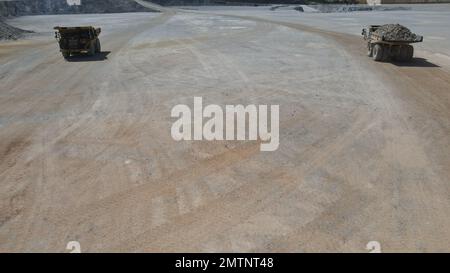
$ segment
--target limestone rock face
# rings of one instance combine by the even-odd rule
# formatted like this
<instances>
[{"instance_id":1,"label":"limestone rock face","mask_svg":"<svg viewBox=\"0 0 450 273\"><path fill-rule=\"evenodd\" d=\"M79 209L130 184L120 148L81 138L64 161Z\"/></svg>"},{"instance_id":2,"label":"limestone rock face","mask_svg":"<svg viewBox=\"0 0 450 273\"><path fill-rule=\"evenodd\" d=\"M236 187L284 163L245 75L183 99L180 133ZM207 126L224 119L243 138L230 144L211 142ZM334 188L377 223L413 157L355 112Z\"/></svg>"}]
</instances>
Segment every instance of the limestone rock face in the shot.
<instances>
[{"instance_id":1,"label":"limestone rock face","mask_svg":"<svg viewBox=\"0 0 450 273\"><path fill-rule=\"evenodd\" d=\"M52 14L66 14L89 13L107 13L130 12L136 12L153 11L140 5L132 0L81 0L81 5L77 5L79 1L63 0L24 0L2 1L0 0L0 16L6 17L11 16L33 15Z\"/></svg>"},{"instance_id":2,"label":"limestone rock face","mask_svg":"<svg viewBox=\"0 0 450 273\"><path fill-rule=\"evenodd\" d=\"M20 38L24 33L28 33L29 31L24 30L11 26L0 20L0 40L14 40Z\"/></svg>"}]
</instances>

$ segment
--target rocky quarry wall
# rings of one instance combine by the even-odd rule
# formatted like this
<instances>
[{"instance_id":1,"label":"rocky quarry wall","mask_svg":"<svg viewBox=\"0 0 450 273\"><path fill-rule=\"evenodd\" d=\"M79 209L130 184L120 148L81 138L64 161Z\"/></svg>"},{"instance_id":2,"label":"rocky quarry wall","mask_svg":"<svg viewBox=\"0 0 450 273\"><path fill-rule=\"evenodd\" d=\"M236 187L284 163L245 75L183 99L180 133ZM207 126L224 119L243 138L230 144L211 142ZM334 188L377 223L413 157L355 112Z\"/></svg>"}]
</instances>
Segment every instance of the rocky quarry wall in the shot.
<instances>
[{"instance_id":1,"label":"rocky quarry wall","mask_svg":"<svg viewBox=\"0 0 450 273\"><path fill-rule=\"evenodd\" d=\"M155 11L142 6L132 0L14 0L4 1L0 0L0 40L8 39L17 39L24 35L27 31L13 27L5 23L3 19L7 17L29 15L56 14L68 14L91 13L107 13L130 12L144 12Z\"/></svg>"},{"instance_id":2,"label":"rocky quarry wall","mask_svg":"<svg viewBox=\"0 0 450 273\"><path fill-rule=\"evenodd\" d=\"M36 15L45 14L66 14L89 13L107 13L130 12L134 12L155 11L140 5L132 0L22 0L2 1L0 0L0 16L6 17L11 16Z\"/></svg>"}]
</instances>

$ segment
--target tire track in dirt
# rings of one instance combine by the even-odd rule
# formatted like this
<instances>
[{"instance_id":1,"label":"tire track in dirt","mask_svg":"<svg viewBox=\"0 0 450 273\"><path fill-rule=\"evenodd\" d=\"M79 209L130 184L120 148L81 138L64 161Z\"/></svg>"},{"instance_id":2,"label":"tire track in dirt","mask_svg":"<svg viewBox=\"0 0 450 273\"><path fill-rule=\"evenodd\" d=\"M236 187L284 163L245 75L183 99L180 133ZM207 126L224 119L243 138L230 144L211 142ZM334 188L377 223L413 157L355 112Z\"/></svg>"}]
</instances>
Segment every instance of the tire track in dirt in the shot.
<instances>
[{"instance_id":1,"label":"tire track in dirt","mask_svg":"<svg viewBox=\"0 0 450 273\"><path fill-rule=\"evenodd\" d=\"M360 37L354 35L325 30L296 23L286 22L250 16L244 16L224 14L220 15L229 17L271 23L310 33L317 34L336 42L355 59L354 64L360 66L365 73L373 73L380 81L380 87L386 87L391 90L387 92L381 88L372 95L380 104L391 105L383 108L387 113L380 113L388 118L399 119L398 125L409 134L421 135L421 139L426 140L431 137L431 132L422 132L410 120L419 113L422 117L416 118L427 118L437 122L441 132L435 141L441 143L442 150L435 150L439 155L441 161L436 171L441 173L443 177L450 177L450 169L444 167L450 164L448 157L450 143L450 139L443 136L450 135L450 95L448 91L450 83L450 72L438 66L417 61L403 66L390 63L376 63L366 56L365 44ZM450 193L450 186L443 187Z\"/></svg>"},{"instance_id":2,"label":"tire track in dirt","mask_svg":"<svg viewBox=\"0 0 450 273\"><path fill-rule=\"evenodd\" d=\"M150 200L152 196L155 197L164 196L164 191L158 190L154 191L157 185L145 185L147 186L138 187L124 194L121 193L110 197L100 201L97 205L93 204L88 204L85 209L79 207L74 214L69 214L59 218L67 218L76 219L78 223L86 221L90 219L101 217L103 215L107 215L111 218L121 219L126 217L117 215L112 217L109 213L116 212L122 212L126 208L130 208L130 204L145 203L145 200ZM181 180L183 181L192 180L192 178L187 178L182 176L180 177L164 177L160 182L169 181L177 181ZM166 184L163 189L170 192L175 188L179 188L181 184L173 182L168 185ZM196 171L196 177L206 176L208 173ZM256 187L253 185L248 185L244 188L239 188L239 190L247 189L251 193L251 188ZM217 203L224 205L228 199L224 197L221 202ZM208 161L208 165L213 164L213 165L220 162ZM217 158L221 161L223 161L223 155L218 155ZM117 234L117 239L125 235L122 234ZM234 190L231 194L227 194L226 197L236 193ZM237 160L234 159L226 162L234 162ZM187 171L186 170L179 172L183 174ZM221 164L223 168L228 166ZM217 168L216 171L210 172L209 173L217 172ZM255 198L250 198L251 200L255 200ZM131 203L127 200L133 200ZM240 206L237 204L236 209ZM142 198L142 202L138 200ZM173 221L169 220L169 224ZM269 183L268 187L271 187Z\"/></svg>"},{"instance_id":3,"label":"tire track in dirt","mask_svg":"<svg viewBox=\"0 0 450 273\"><path fill-rule=\"evenodd\" d=\"M182 249L186 251L202 251L193 246L198 246L215 234L219 234L230 226L234 226L281 199L287 194L293 191L303 183L304 177L324 165L328 161L346 148L368 128L370 114L357 111L358 114L354 123L348 131L336 137L332 142L327 144L319 150L315 149L304 155L310 161L307 165L292 169L277 170L272 173L267 173L265 177L243 185L213 201L198 208L192 213L180 215L167 224L145 232L132 240L127 240L113 248L113 251L175 251L175 249ZM176 248L171 248L172 238L176 237L178 242ZM282 122L282 127L287 128L286 124ZM295 121L289 120L288 124ZM270 170L269 165L266 170ZM212 234L209 236L205 233Z\"/></svg>"},{"instance_id":4,"label":"tire track in dirt","mask_svg":"<svg viewBox=\"0 0 450 273\"><path fill-rule=\"evenodd\" d=\"M153 183L134 188L126 192L111 196L102 200L96 205L95 203L87 204L84 209L81 207L74 210L74 214L65 214L59 218L62 222L57 221L57 225L79 225L91 219L103 219L102 222L108 219L124 219L134 209L149 202L154 198L171 195L175 188L186 187L188 184L193 187L192 183L201 177L205 177L236 164L259 153L258 143L252 144L243 145L229 152L231 157L220 154L211 159L199 163L197 167L172 173L170 177L163 177L159 183ZM195 215L201 215L207 219L220 215L221 207L227 207L228 213L234 213L238 215L240 210L246 211L250 214L256 211L251 208L257 200L265 200L264 196L271 193L274 186L272 179L276 179L277 175L273 176L268 174L271 179L265 181L266 190L261 190L261 186L258 181L242 185L230 192L222 194L218 200L213 200L194 209ZM313 153L308 158L312 158L311 170L320 166L325 161L324 157L329 158L335 155L353 140L348 135L358 136L366 126L368 120L370 120L366 114L358 112L358 120L341 139L318 151L312 149L306 152ZM279 179L283 180L282 184L286 184L287 188L280 193L288 193L292 188L298 186L298 182L304 174L295 170L285 170L293 173L294 178L289 174L290 179L285 182L284 173L279 173ZM176 221L179 228L179 221L184 221L192 215L191 213L185 214L179 212L165 221L168 223L165 227L158 227L154 234L167 229L167 225L172 226ZM127 238L126 229L108 230L115 234L114 238ZM239 203L235 196L244 194L249 201L247 205ZM291 120L281 126L288 127L296 120ZM247 154L242 158L241 149ZM64 219L71 219L67 224ZM231 205L230 200L236 201ZM242 218L236 218L236 222ZM110 227L111 223L104 227ZM340 143L345 140L346 144ZM267 197L267 201L272 199Z\"/></svg>"},{"instance_id":5,"label":"tire track in dirt","mask_svg":"<svg viewBox=\"0 0 450 273\"><path fill-rule=\"evenodd\" d=\"M387 85L391 84L402 89L372 95L384 112L378 116L363 107L356 109L349 120L350 127L326 138L317 144L319 148L308 149L304 155L313 161L297 168L288 167L273 171L270 164L262 165L260 176L231 187L231 191L219 192L218 197L201 179L239 165L246 165L259 155L259 142L247 143L230 149L220 148L221 152L210 158L196 162L189 167L174 171L165 170L161 177L145 184L66 211L52 212L46 216L54 228L55 233L74 234L85 228L93 228L85 237L98 244L91 249L124 250L128 251L143 250L153 251L202 250L201 246L213 236L226 231L232 226L245 222L248 218L278 202L304 182L306 176L319 169L345 150L356 140L367 132L374 121L396 119L392 123L399 126L398 134L407 133L414 136L415 127L409 122L408 112L399 106L408 108L415 104L420 111L436 117L442 132L448 132L448 116L445 108L448 104L446 92L449 80L448 74L437 68L429 69L427 73L418 75L418 68L396 67L390 64L375 64L363 55L363 46L355 36L338 34L288 23L281 23L302 31L306 29L337 41L350 55L356 57L352 65L372 71L380 77L386 77ZM315 200L305 200L306 204L319 207L318 213L312 215L305 227L292 227L291 238L296 238L304 230L311 239L330 236L317 230L323 222L336 224L343 229L342 220L338 216L352 213L347 208L355 204L366 205L360 197L368 195L344 180L340 189L343 193L343 199L333 200L326 198L323 204ZM40 137L34 142L41 143L42 148L33 151L32 162L50 157L51 152L48 148L56 144L74 143L92 144L93 140L89 135L89 128L96 121L91 116L109 96L105 85L80 118L49 141ZM118 55L126 54L132 43L128 43L136 32L114 44L111 62L115 62L116 68L120 66ZM149 117L134 118L120 122L115 133L121 140L129 129L146 122ZM218 58L247 86L253 85L244 71L234 71L236 65L223 54L218 54ZM32 238L35 221L29 214L22 214L28 220L25 231L28 235L22 240L21 249L27 249L27 241ZM111 140L103 142L104 146L93 155L94 160L107 150L118 143ZM298 116L282 122L281 126L286 129L306 119ZM193 47L193 54L207 62L194 41L187 46ZM42 161L41 176L44 182L49 166L49 161ZM397 100L411 93L415 94L405 106ZM87 178L99 170L85 168L81 176ZM266 237L283 243L277 233L268 233ZM98 242L106 235L121 242ZM418 198L425 203L431 195L424 193ZM443 189L449 188L438 181L431 185ZM149 222L134 223L139 218L150 218ZM32 196L37 196L45 190L39 187ZM129 165L130 171L141 169L136 165ZM388 156L396 157L395 146ZM437 77L437 82L426 81L430 77ZM402 197L394 197L394 201L400 204ZM225 237L226 241L232 245L233 238ZM272 20L263 20L265 24L273 24ZM402 194L400 186L396 185L398 194ZM163 24L170 17L159 19ZM396 75L404 77L400 79L391 79ZM37 108L25 112L31 115ZM362 72L355 75L362 79ZM415 185L413 189L420 189L420 185ZM40 100L36 107L45 102ZM111 78L112 83L120 83ZM374 85L369 90L377 90ZM150 104L157 106L156 100ZM56 248L56 242L50 242ZM145 31L145 26L138 31ZM353 226L355 230L361 226ZM42 66L44 70L50 67ZM442 154L448 150L443 149ZM177 245L172 244L177 240Z\"/></svg>"},{"instance_id":6,"label":"tire track in dirt","mask_svg":"<svg viewBox=\"0 0 450 273\"><path fill-rule=\"evenodd\" d=\"M53 58L42 63L40 58L35 59L38 63L32 69L36 72L22 80L22 77L14 77L8 82L12 85L7 94L2 93L2 110L14 117L21 115L28 116L44 111L56 105L60 105L73 98L60 93L68 94L76 89L79 83L92 81L102 73L104 79L108 79L107 70L98 71L101 65L90 62L70 66L61 74L60 66L64 61L55 51L53 41L53 45L46 43L38 43L38 47L29 54L36 54L41 51L47 56L51 52L55 53ZM71 123L51 139L46 139L45 128L53 126L54 123L41 124L29 123L28 130L34 132L30 141L24 149L8 156L16 158L16 163L6 174L2 174L3 179L13 180L16 173L23 169L36 175L31 187L26 192L27 208L21 211L19 221L13 224L20 224L22 232L16 234L15 249L29 250L29 243L33 241L34 231L39 230L39 225L42 221L41 214L38 220L36 210L43 211L48 211L48 206L43 199L46 194L46 188L52 187L47 179L47 169L52 168L46 159L50 157L51 148L71 134L85 125L91 120L98 101L101 97L93 97L85 101L87 109L75 120L64 120ZM123 35L119 35L120 39L113 39L110 35L105 36L109 49L114 51L111 55L111 60L114 61L114 54L120 51L133 36L155 25L162 24L173 15L169 13L164 13L159 16L136 28L125 30ZM60 91L57 96L53 96L53 91L43 92L49 88L56 88ZM12 107L19 100L24 107ZM38 161L42 162L41 167L36 164ZM8 94L13 94L9 100ZM31 180L25 182L31 185ZM23 71L28 74L31 71ZM98 94L103 93L100 89ZM58 75L57 79L53 75ZM31 93L29 91L39 91Z\"/></svg>"}]
</instances>

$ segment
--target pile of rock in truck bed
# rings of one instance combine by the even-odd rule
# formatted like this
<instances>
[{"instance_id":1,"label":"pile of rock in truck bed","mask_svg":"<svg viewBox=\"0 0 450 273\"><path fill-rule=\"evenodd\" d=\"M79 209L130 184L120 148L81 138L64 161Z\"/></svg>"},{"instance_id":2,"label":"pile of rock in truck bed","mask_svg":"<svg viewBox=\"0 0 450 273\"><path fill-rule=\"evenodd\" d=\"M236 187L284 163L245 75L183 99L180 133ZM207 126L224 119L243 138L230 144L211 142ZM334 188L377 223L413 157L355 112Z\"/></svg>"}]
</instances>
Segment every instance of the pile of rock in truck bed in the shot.
<instances>
[{"instance_id":1,"label":"pile of rock in truck bed","mask_svg":"<svg viewBox=\"0 0 450 273\"><path fill-rule=\"evenodd\" d=\"M389 41L397 41L414 42L419 40L420 38L419 36L413 33L407 28L399 24L387 24L379 27L375 32L376 34L384 37L384 40Z\"/></svg>"}]
</instances>

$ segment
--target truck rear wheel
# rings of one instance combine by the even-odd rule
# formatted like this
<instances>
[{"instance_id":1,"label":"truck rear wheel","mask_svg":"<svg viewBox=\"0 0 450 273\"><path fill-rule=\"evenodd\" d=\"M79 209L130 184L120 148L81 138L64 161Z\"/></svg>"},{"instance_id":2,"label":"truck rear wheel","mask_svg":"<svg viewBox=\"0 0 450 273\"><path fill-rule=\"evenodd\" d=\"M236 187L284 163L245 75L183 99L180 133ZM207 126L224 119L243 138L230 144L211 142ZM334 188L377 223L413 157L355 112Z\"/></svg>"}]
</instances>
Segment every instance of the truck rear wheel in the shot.
<instances>
[{"instance_id":1,"label":"truck rear wheel","mask_svg":"<svg viewBox=\"0 0 450 273\"><path fill-rule=\"evenodd\" d=\"M91 43L91 46L89 48L88 55L90 56L94 56L96 52L96 47L95 43Z\"/></svg>"},{"instance_id":2,"label":"truck rear wheel","mask_svg":"<svg viewBox=\"0 0 450 273\"><path fill-rule=\"evenodd\" d=\"M384 50L383 46L379 44L375 44L372 49L372 57L374 61L383 61L385 59L384 56Z\"/></svg>"},{"instance_id":3,"label":"truck rear wheel","mask_svg":"<svg viewBox=\"0 0 450 273\"><path fill-rule=\"evenodd\" d=\"M405 45L407 46L402 46L399 53L396 58L398 61L405 62L411 61L413 57L414 52L414 48L410 45Z\"/></svg>"},{"instance_id":4,"label":"truck rear wheel","mask_svg":"<svg viewBox=\"0 0 450 273\"><path fill-rule=\"evenodd\" d=\"M100 40L98 39L96 39L96 44L95 49L96 47L96 53L100 53L101 51L101 47Z\"/></svg>"},{"instance_id":5,"label":"truck rear wheel","mask_svg":"<svg viewBox=\"0 0 450 273\"><path fill-rule=\"evenodd\" d=\"M400 49L399 53L397 54L396 59L397 61L404 62L406 59L407 50L406 47L402 46Z\"/></svg>"},{"instance_id":6,"label":"truck rear wheel","mask_svg":"<svg viewBox=\"0 0 450 273\"><path fill-rule=\"evenodd\" d=\"M405 57L405 61L411 61L413 58L414 53L414 49L413 46L409 45L407 47L406 45L405 52L406 50Z\"/></svg>"}]
</instances>

